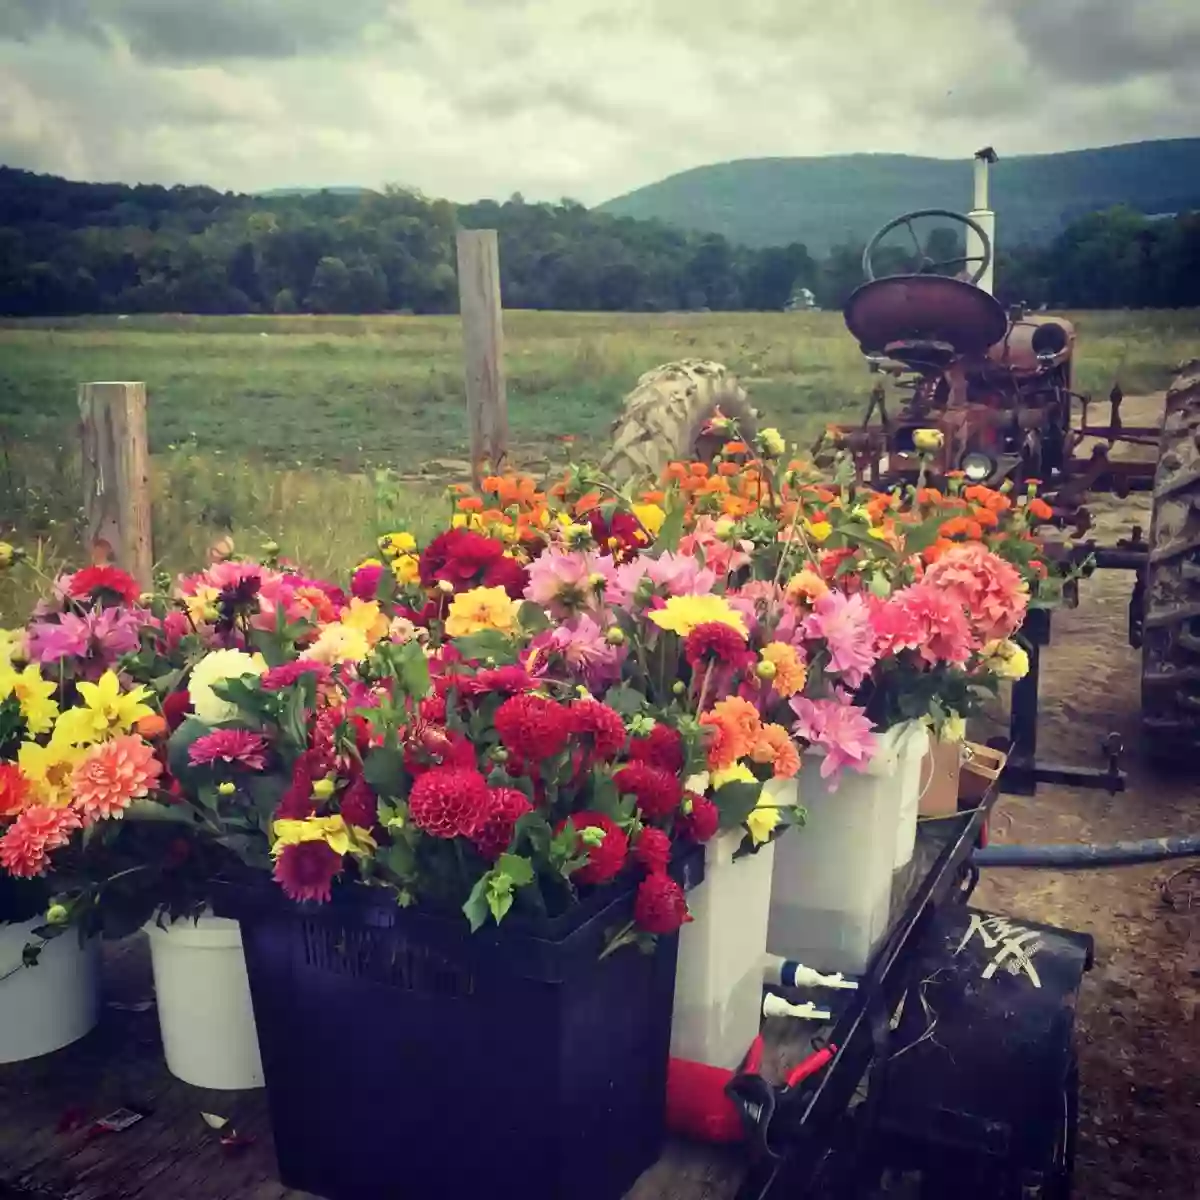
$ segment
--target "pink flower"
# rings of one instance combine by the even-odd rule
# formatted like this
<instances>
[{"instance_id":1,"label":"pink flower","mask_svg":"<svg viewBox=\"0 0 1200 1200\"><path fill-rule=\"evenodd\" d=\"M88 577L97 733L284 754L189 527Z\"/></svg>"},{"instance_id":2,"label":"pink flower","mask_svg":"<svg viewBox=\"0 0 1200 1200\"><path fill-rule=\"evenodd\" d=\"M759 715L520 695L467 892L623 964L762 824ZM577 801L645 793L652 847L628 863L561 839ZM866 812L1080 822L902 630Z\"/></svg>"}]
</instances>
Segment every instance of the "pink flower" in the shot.
<instances>
[{"instance_id":1,"label":"pink flower","mask_svg":"<svg viewBox=\"0 0 1200 1200\"><path fill-rule=\"evenodd\" d=\"M924 581L952 597L967 613L975 632L982 641L1008 637L1021 626L1028 604L1028 592L1016 568L977 542L969 542L948 551L925 571Z\"/></svg>"},{"instance_id":2,"label":"pink flower","mask_svg":"<svg viewBox=\"0 0 1200 1200\"><path fill-rule=\"evenodd\" d=\"M862 772L869 763L877 750L877 739L871 731L873 727L863 709L839 699L810 699L798 695L789 702L798 719L793 726L793 733L826 751L820 770L821 777L831 780L830 790L836 790L839 772L848 766Z\"/></svg>"},{"instance_id":3,"label":"pink flower","mask_svg":"<svg viewBox=\"0 0 1200 1200\"><path fill-rule=\"evenodd\" d=\"M330 674L329 666L314 660L298 659L270 669L263 675L261 681L263 689L270 691L280 690L293 684L307 674L315 676L318 685L327 681Z\"/></svg>"},{"instance_id":4,"label":"pink flower","mask_svg":"<svg viewBox=\"0 0 1200 1200\"><path fill-rule=\"evenodd\" d=\"M941 663L965 664L976 644L965 612L954 594L923 581L893 594L886 607L888 635L893 641L893 654L901 649L915 649L923 661L931 666Z\"/></svg>"},{"instance_id":5,"label":"pink flower","mask_svg":"<svg viewBox=\"0 0 1200 1200\"><path fill-rule=\"evenodd\" d=\"M705 564L720 578L749 564L753 543L744 540L732 543L718 536L716 521L711 517L706 516L698 519L694 531L681 539L679 547L680 555L693 556L702 552Z\"/></svg>"},{"instance_id":6,"label":"pink flower","mask_svg":"<svg viewBox=\"0 0 1200 1200\"><path fill-rule=\"evenodd\" d=\"M592 553L548 550L539 556L528 568L528 582L523 592L526 599L544 608L557 620L566 619L585 610L599 614L604 608L603 594L613 574L612 558L604 559ZM605 586L598 590L593 577L599 577Z\"/></svg>"},{"instance_id":7,"label":"pink flower","mask_svg":"<svg viewBox=\"0 0 1200 1200\"><path fill-rule=\"evenodd\" d=\"M216 730L197 739L188 747L189 762L194 766L214 766L222 763L241 766L252 771L264 771L267 743L263 737L247 730L225 728Z\"/></svg>"},{"instance_id":8,"label":"pink flower","mask_svg":"<svg viewBox=\"0 0 1200 1200\"><path fill-rule=\"evenodd\" d=\"M354 573L351 583L351 591L354 596L363 601L371 601L377 598L379 584L384 569L381 563L373 563L360 566Z\"/></svg>"},{"instance_id":9,"label":"pink flower","mask_svg":"<svg viewBox=\"0 0 1200 1200\"><path fill-rule=\"evenodd\" d=\"M34 805L24 809L0 839L0 865L14 877L29 878L42 874L49 862L49 852L66 844L72 832L82 827L80 817L72 808Z\"/></svg>"},{"instance_id":10,"label":"pink flower","mask_svg":"<svg viewBox=\"0 0 1200 1200\"><path fill-rule=\"evenodd\" d=\"M610 646L606 641L604 632L596 622L586 615L581 615L536 636L529 646L535 653L534 674L546 674L553 656L561 656L569 671L579 676L593 690L614 683L619 675L625 648Z\"/></svg>"},{"instance_id":11,"label":"pink flower","mask_svg":"<svg viewBox=\"0 0 1200 1200\"><path fill-rule=\"evenodd\" d=\"M139 629L150 620L148 614L138 609L111 607L91 610L81 615L70 612L62 614L57 622L39 621L30 626L28 634L28 652L31 660L43 664L55 663L64 658L89 659L85 674L98 676L121 656L139 649Z\"/></svg>"},{"instance_id":12,"label":"pink flower","mask_svg":"<svg viewBox=\"0 0 1200 1200\"><path fill-rule=\"evenodd\" d=\"M73 805L88 823L104 819L120 819L133 800L145 797L157 784L163 768L150 745L137 735L124 735L91 747L75 769L72 778Z\"/></svg>"},{"instance_id":13,"label":"pink flower","mask_svg":"<svg viewBox=\"0 0 1200 1200\"><path fill-rule=\"evenodd\" d=\"M875 645L876 635L872 626L870 609L861 594L848 595L836 590L830 590L815 601L813 610L805 619L801 628L805 637L825 639L831 658L828 670L840 674L847 687L858 688L878 659Z\"/></svg>"}]
</instances>

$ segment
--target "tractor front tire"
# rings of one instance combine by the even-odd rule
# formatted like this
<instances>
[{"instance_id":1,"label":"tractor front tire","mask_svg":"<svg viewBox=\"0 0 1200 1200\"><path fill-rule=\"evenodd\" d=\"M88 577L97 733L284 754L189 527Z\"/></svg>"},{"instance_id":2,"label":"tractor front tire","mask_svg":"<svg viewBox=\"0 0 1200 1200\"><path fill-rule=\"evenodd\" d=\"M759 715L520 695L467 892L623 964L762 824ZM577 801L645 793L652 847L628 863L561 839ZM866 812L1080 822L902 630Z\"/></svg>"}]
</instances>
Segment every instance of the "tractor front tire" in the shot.
<instances>
[{"instance_id":1,"label":"tractor front tire","mask_svg":"<svg viewBox=\"0 0 1200 1200\"><path fill-rule=\"evenodd\" d=\"M1142 717L1150 756L1164 765L1181 766L1191 761L1200 745L1200 359L1184 367L1167 393L1153 494L1149 554L1144 576L1142 650Z\"/></svg>"},{"instance_id":2,"label":"tractor front tire","mask_svg":"<svg viewBox=\"0 0 1200 1200\"><path fill-rule=\"evenodd\" d=\"M612 444L600 467L619 483L644 478L657 480L670 461L694 459L709 461L729 438L719 434L704 434L705 426L717 413L736 421L740 437L749 441L757 434L757 416L744 389L722 364L710 361L689 359L665 364L643 374L624 401L622 411L612 427Z\"/></svg>"}]
</instances>

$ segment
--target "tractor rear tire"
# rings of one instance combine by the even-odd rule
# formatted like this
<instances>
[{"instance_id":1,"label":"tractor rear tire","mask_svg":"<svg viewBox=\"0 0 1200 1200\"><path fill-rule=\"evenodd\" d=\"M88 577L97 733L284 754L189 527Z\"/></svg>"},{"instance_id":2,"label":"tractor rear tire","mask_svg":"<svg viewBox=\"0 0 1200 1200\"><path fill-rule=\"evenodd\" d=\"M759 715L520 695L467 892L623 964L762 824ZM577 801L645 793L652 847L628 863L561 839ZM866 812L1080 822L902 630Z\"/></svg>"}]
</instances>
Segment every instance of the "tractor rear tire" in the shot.
<instances>
[{"instance_id":1,"label":"tractor rear tire","mask_svg":"<svg viewBox=\"0 0 1200 1200\"><path fill-rule=\"evenodd\" d=\"M709 461L729 437L704 433L704 425L718 413L736 421L741 438L749 441L757 434L757 415L743 389L723 365L711 361L688 359L665 364L645 373L625 399L622 411L612 428L612 444L600 467L619 483L642 478L658 479L670 461L693 459Z\"/></svg>"},{"instance_id":2,"label":"tractor rear tire","mask_svg":"<svg viewBox=\"0 0 1200 1200\"><path fill-rule=\"evenodd\" d=\"M1150 756L1163 765L1182 766L1190 762L1200 745L1200 359L1183 367L1167 394L1153 494L1149 554L1144 576L1142 650L1142 717Z\"/></svg>"}]
</instances>

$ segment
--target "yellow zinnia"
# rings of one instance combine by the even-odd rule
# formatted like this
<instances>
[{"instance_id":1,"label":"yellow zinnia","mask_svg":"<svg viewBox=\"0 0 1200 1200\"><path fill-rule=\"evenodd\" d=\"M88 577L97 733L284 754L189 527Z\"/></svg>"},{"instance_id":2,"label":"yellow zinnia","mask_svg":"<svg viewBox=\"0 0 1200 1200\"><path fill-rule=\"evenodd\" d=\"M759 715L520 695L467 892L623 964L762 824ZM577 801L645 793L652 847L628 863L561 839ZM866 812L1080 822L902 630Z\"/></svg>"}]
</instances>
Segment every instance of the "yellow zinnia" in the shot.
<instances>
[{"instance_id":1,"label":"yellow zinnia","mask_svg":"<svg viewBox=\"0 0 1200 1200\"><path fill-rule=\"evenodd\" d=\"M100 742L111 736L129 733L140 718L151 715L153 711L145 702L152 695L146 687L138 686L122 694L117 674L110 669L95 683L83 681L76 686L82 703L63 712L54 727L53 740L61 745L84 746Z\"/></svg>"},{"instance_id":2,"label":"yellow zinnia","mask_svg":"<svg viewBox=\"0 0 1200 1200\"><path fill-rule=\"evenodd\" d=\"M349 606L340 619L340 624L351 629L356 629L362 632L371 646L387 634L388 626L388 619L383 613L378 601L364 601L356 597L350 600Z\"/></svg>"},{"instance_id":3,"label":"yellow zinnia","mask_svg":"<svg viewBox=\"0 0 1200 1200\"><path fill-rule=\"evenodd\" d=\"M24 630L19 629L0 629L0 668L13 665L18 661L23 661L26 653L26 643Z\"/></svg>"},{"instance_id":4,"label":"yellow zinnia","mask_svg":"<svg viewBox=\"0 0 1200 1200\"><path fill-rule=\"evenodd\" d=\"M666 514L662 508L654 504L632 505L634 514L645 529L652 537L656 537L665 521Z\"/></svg>"},{"instance_id":5,"label":"yellow zinnia","mask_svg":"<svg viewBox=\"0 0 1200 1200\"><path fill-rule=\"evenodd\" d=\"M303 652L302 658L331 665L339 663L359 663L369 655L371 647L366 634L362 629L338 622L333 622L323 627L314 643Z\"/></svg>"},{"instance_id":6,"label":"yellow zinnia","mask_svg":"<svg viewBox=\"0 0 1200 1200\"><path fill-rule=\"evenodd\" d=\"M721 596L704 595L699 596L675 596L668 599L663 607L649 613L649 619L661 628L685 636L701 624L718 623L729 626L744 637L749 635L743 616L729 605Z\"/></svg>"},{"instance_id":7,"label":"yellow zinnia","mask_svg":"<svg viewBox=\"0 0 1200 1200\"><path fill-rule=\"evenodd\" d=\"M715 791L729 783L736 782L754 783L759 782L750 769L742 763L735 763L731 766L713 771L709 778L709 786Z\"/></svg>"},{"instance_id":8,"label":"yellow zinnia","mask_svg":"<svg viewBox=\"0 0 1200 1200\"><path fill-rule=\"evenodd\" d=\"M47 732L51 729L59 712L58 703L52 698L56 688L55 682L43 679L39 667L35 664L29 664L19 673L6 664L0 662L0 702L11 695L15 695L28 732L35 735Z\"/></svg>"},{"instance_id":9,"label":"yellow zinnia","mask_svg":"<svg viewBox=\"0 0 1200 1200\"><path fill-rule=\"evenodd\" d=\"M996 639L985 644L980 651L983 666L1000 678L1015 681L1023 679L1029 670L1029 654L1017 643L1008 639Z\"/></svg>"},{"instance_id":10,"label":"yellow zinnia","mask_svg":"<svg viewBox=\"0 0 1200 1200\"><path fill-rule=\"evenodd\" d=\"M830 522L824 520L815 522L804 520L804 528L810 538L818 543L823 543L832 534L832 526Z\"/></svg>"},{"instance_id":11,"label":"yellow zinnia","mask_svg":"<svg viewBox=\"0 0 1200 1200\"><path fill-rule=\"evenodd\" d=\"M489 630L511 633L516 629L518 612L521 602L511 599L503 587L478 587L455 596L448 611L445 628L447 636L458 637Z\"/></svg>"},{"instance_id":12,"label":"yellow zinnia","mask_svg":"<svg viewBox=\"0 0 1200 1200\"><path fill-rule=\"evenodd\" d=\"M759 845L767 841L780 822L780 813L778 808L774 806L761 806L756 808L747 816L745 824L755 845Z\"/></svg>"},{"instance_id":13,"label":"yellow zinnia","mask_svg":"<svg viewBox=\"0 0 1200 1200\"><path fill-rule=\"evenodd\" d=\"M391 565L392 572L398 582L402 585L414 584L420 580L419 559L417 555L410 553L402 553L394 558Z\"/></svg>"}]
</instances>

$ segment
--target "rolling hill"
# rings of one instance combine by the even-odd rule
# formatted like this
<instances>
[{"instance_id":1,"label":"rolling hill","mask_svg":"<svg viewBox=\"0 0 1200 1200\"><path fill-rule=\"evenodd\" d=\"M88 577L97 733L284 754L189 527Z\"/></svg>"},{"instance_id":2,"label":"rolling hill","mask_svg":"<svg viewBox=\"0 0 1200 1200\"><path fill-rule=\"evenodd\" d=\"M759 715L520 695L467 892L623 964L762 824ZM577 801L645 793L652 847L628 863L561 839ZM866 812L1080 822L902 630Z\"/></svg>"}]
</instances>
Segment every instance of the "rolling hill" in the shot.
<instances>
[{"instance_id":1,"label":"rolling hill","mask_svg":"<svg viewBox=\"0 0 1200 1200\"><path fill-rule=\"evenodd\" d=\"M971 162L879 153L820 157L744 159L692 169L606 202L599 209L621 216L656 219L679 227L719 233L736 243L761 246L800 242L821 255L840 242L861 242L889 219L907 210L930 207L967 211L971 201ZM1053 154L1001 157L990 177L1001 245L1045 243L1073 219L1088 212L1123 204L1149 215L1200 208L1200 138L1151 141Z\"/></svg>"}]
</instances>

